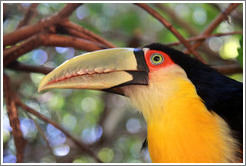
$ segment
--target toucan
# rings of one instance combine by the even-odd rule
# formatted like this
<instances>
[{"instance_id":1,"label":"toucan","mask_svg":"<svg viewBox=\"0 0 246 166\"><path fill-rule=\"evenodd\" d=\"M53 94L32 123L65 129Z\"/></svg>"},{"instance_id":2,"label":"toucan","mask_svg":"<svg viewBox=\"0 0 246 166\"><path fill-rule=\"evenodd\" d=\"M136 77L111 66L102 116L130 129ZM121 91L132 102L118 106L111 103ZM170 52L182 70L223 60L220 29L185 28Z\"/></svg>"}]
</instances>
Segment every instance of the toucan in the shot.
<instances>
[{"instance_id":1,"label":"toucan","mask_svg":"<svg viewBox=\"0 0 246 166\"><path fill-rule=\"evenodd\" d=\"M120 94L130 98L131 102L139 109L147 123L147 138L148 148L152 162L163 163L235 163L243 161L243 83L234 80L221 74L205 64L194 58L175 49L159 43L154 43L140 48L119 48L105 49L86 53L75 57L65 62L51 72L43 78L38 88L39 91L56 88L68 88L100 90Z\"/></svg>"}]
</instances>

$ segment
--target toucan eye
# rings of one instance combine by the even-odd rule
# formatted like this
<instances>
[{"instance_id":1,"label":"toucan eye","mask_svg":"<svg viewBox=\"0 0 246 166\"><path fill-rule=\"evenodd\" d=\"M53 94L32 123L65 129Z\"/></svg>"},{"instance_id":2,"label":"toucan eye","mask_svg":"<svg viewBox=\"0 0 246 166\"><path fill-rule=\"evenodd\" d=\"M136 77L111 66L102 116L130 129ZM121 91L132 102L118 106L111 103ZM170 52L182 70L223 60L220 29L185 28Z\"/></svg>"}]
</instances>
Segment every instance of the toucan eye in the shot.
<instances>
[{"instance_id":1,"label":"toucan eye","mask_svg":"<svg viewBox=\"0 0 246 166\"><path fill-rule=\"evenodd\" d=\"M158 65L162 63L163 63L164 59L164 58L161 54L155 53L151 55L150 60L153 65Z\"/></svg>"}]
</instances>

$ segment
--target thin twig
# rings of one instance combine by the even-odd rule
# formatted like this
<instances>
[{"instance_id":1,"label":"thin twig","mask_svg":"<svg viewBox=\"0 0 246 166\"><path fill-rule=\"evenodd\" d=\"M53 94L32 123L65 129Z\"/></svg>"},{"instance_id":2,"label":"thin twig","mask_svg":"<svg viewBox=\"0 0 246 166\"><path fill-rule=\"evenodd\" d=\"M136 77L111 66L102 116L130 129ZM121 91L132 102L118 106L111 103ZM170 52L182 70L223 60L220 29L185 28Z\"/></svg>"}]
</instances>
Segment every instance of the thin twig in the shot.
<instances>
[{"instance_id":1,"label":"thin twig","mask_svg":"<svg viewBox=\"0 0 246 166\"><path fill-rule=\"evenodd\" d=\"M211 23L199 36L202 36L211 34L216 27L224 20L227 18L230 13L240 5L240 3L233 3L231 4L227 7L225 11L221 12ZM201 45L203 43L204 39L202 40L196 41L192 46L193 49L195 49ZM191 51L189 50L187 51L185 52L187 53Z\"/></svg>"},{"instance_id":2,"label":"thin twig","mask_svg":"<svg viewBox=\"0 0 246 166\"><path fill-rule=\"evenodd\" d=\"M168 15L174 23L176 23L185 30L192 36L194 36L198 34L198 32L195 28L191 26L192 25L186 22L177 15L176 12L173 11L173 10L166 6L162 4L155 4L156 7L160 9Z\"/></svg>"},{"instance_id":3,"label":"thin twig","mask_svg":"<svg viewBox=\"0 0 246 166\"><path fill-rule=\"evenodd\" d=\"M42 137L50 151L52 156L55 157L54 153L53 155L53 150L49 143L48 139L47 139L45 134L42 129L34 118L31 117L28 112L25 112L28 118L32 120L34 123L38 131Z\"/></svg>"},{"instance_id":4,"label":"thin twig","mask_svg":"<svg viewBox=\"0 0 246 166\"><path fill-rule=\"evenodd\" d=\"M20 21L17 27L17 29L21 27L29 24L29 23L35 15L37 6L40 4L36 3L32 3L28 8L24 16L23 20Z\"/></svg>"},{"instance_id":5,"label":"thin twig","mask_svg":"<svg viewBox=\"0 0 246 166\"><path fill-rule=\"evenodd\" d=\"M231 16L233 19L234 20L241 26L243 26L243 13L241 11L235 10L236 11L232 13ZM221 12L221 8L220 8L219 4L215 3L208 3L217 10Z\"/></svg>"},{"instance_id":6,"label":"thin twig","mask_svg":"<svg viewBox=\"0 0 246 166\"><path fill-rule=\"evenodd\" d=\"M113 48L117 47L105 39L99 36L85 28L81 26L76 24L69 21L66 21L61 24L61 25L67 28L70 28L82 33L83 33L88 36L95 40L96 41L100 43L109 47L109 48Z\"/></svg>"},{"instance_id":7,"label":"thin twig","mask_svg":"<svg viewBox=\"0 0 246 166\"><path fill-rule=\"evenodd\" d=\"M37 23L33 25L30 25L20 28L13 32L5 35L3 37L3 46L12 45L35 34L39 32L45 28L50 27L50 26L58 23L65 18L66 18L70 15L71 15L74 10L82 4L79 3L70 3L72 4L68 4L60 11L47 18L42 19L42 20Z\"/></svg>"},{"instance_id":8,"label":"thin twig","mask_svg":"<svg viewBox=\"0 0 246 166\"><path fill-rule=\"evenodd\" d=\"M53 70L55 69L53 68L51 68L43 66L39 66L29 65L17 62L14 63L9 66L8 67L8 68L20 71L29 72L37 73L41 73L46 75L47 74Z\"/></svg>"},{"instance_id":9,"label":"thin twig","mask_svg":"<svg viewBox=\"0 0 246 166\"><path fill-rule=\"evenodd\" d=\"M219 72L223 74L227 74L228 75L238 73L243 73L243 69L237 64L231 64L233 65L219 66L210 66L212 67Z\"/></svg>"},{"instance_id":10,"label":"thin twig","mask_svg":"<svg viewBox=\"0 0 246 166\"><path fill-rule=\"evenodd\" d=\"M146 4L138 3L140 4L135 4L140 7L146 11L154 17L159 21L168 29L174 34L187 49L193 54L196 58L204 63L205 63L205 62L201 56L194 50L196 49L193 49L190 43L186 41L186 39L175 29L171 23L170 23L157 12L149 6Z\"/></svg>"},{"instance_id":11,"label":"thin twig","mask_svg":"<svg viewBox=\"0 0 246 166\"><path fill-rule=\"evenodd\" d=\"M23 137L20 127L20 123L18 115L18 110L16 106L15 100L15 96L13 92L11 87L11 83L7 75L4 74L3 76L4 86L3 90L4 92L5 101L7 106L8 114L9 119L11 128L12 128L12 132L14 137L14 141L16 149L17 163L19 163L23 162L24 153L26 142L26 141Z\"/></svg>"},{"instance_id":12,"label":"thin twig","mask_svg":"<svg viewBox=\"0 0 246 166\"><path fill-rule=\"evenodd\" d=\"M225 36L230 35L243 34L243 31L237 31L233 32L223 33L219 33L208 35L198 36L192 37L186 40L189 42L191 42L199 40L204 40L208 38L215 37ZM175 42L166 44L168 46L174 46L182 44L179 42Z\"/></svg>"},{"instance_id":13,"label":"thin twig","mask_svg":"<svg viewBox=\"0 0 246 166\"><path fill-rule=\"evenodd\" d=\"M33 109L29 107L23 103L18 99L19 100L16 100L17 105L21 107L21 108L34 115L38 117L44 121L48 123L53 125L55 127L61 131L69 138L84 152L85 152L94 158L95 160L96 161L101 163L102 161L96 156L92 150L91 150L85 145L75 138L68 132L59 125L59 124L52 120L46 117Z\"/></svg>"}]
</instances>

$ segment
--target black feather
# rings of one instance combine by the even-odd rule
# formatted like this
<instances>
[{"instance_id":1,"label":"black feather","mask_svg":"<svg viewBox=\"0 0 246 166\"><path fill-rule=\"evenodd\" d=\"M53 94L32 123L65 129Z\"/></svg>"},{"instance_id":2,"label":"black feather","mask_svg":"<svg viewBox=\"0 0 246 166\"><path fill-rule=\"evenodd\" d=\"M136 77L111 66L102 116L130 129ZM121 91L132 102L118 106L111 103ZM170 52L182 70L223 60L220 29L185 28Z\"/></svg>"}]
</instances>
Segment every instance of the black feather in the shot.
<instances>
[{"instance_id":1,"label":"black feather","mask_svg":"<svg viewBox=\"0 0 246 166\"><path fill-rule=\"evenodd\" d=\"M166 46L158 43L148 45L144 47L153 50L159 50L164 52L169 55L172 60L177 64L184 69L188 77L195 86L198 94L203 100L208 110L216 112L220 116L225 119L233 131L233 134L242 144L243 140L243 85L242 83L229 78L221 74L213 69L207 65L202 63L196 59L191 57L190 56L172 48Z\"/></svg>"}]
</instances>

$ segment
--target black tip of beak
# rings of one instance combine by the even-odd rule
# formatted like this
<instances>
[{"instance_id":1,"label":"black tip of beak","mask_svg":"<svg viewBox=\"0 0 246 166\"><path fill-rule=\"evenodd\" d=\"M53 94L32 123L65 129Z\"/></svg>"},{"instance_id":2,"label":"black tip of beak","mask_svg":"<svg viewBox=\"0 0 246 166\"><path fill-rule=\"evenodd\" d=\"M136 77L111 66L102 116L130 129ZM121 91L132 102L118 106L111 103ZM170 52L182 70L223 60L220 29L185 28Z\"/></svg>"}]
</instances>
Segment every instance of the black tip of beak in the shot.
<instances>
[{"instance_id":1,"label":"black tip of beak","mask_svg":"<svg viewBox=\"0 0 246 166\"><path fill-rule=\"evenodd\" d=\"M149 80L148 73L149 72L141 71L129 71L127 72L133 76L133 80L130 81L123 84L121 85L133 85L131 84L138 85L148 85Z\"/></svg>"},{"instance_id":2,"label":"black tip of beak","mask_svg":"<svg viewBox=\"0 0 246 166\"><path fill-rule=\"evenodd\" d=\"M134 49L134 54L137 61L137 68L140 72L141 71L149 72L149 70L145 60L144 51L141 49Z\"/></svg>"},{"instance_id":3,"label":"black tip of beak","mask_svg":"<svg viewBox=\"0 0 246 166\"><path fill-rule=\"evenodd\" d=\"M122 87L130 85L146 85L144 86L148 85L149 80L148 73L148 72L131 71L126 71L133 76L133 80L130 81L119 85L108 89L105 89L104 91L120 95L125 96L124 92L122 88Z\"/></svg>"},{"instance_id":4,"label":"black tip of beak","mask_svg":"<svg viewBox=\"0 0 246 166\"><path fill-rule=\"evenodd\" d=\"M132 75L133 77L133 79L132 80L119 85L113 87L108 89L104 89L104 91L120 95L125 96L124 91L122 87L130 85L148 85L149 81L148 72L149 74L149 69L146 63L145 58L144 51L141 49L137 49L137 48L133 50L135 57L135 58L137 62L137 71L125 71L128 73Z\"/></svg>"}]
</instances>

